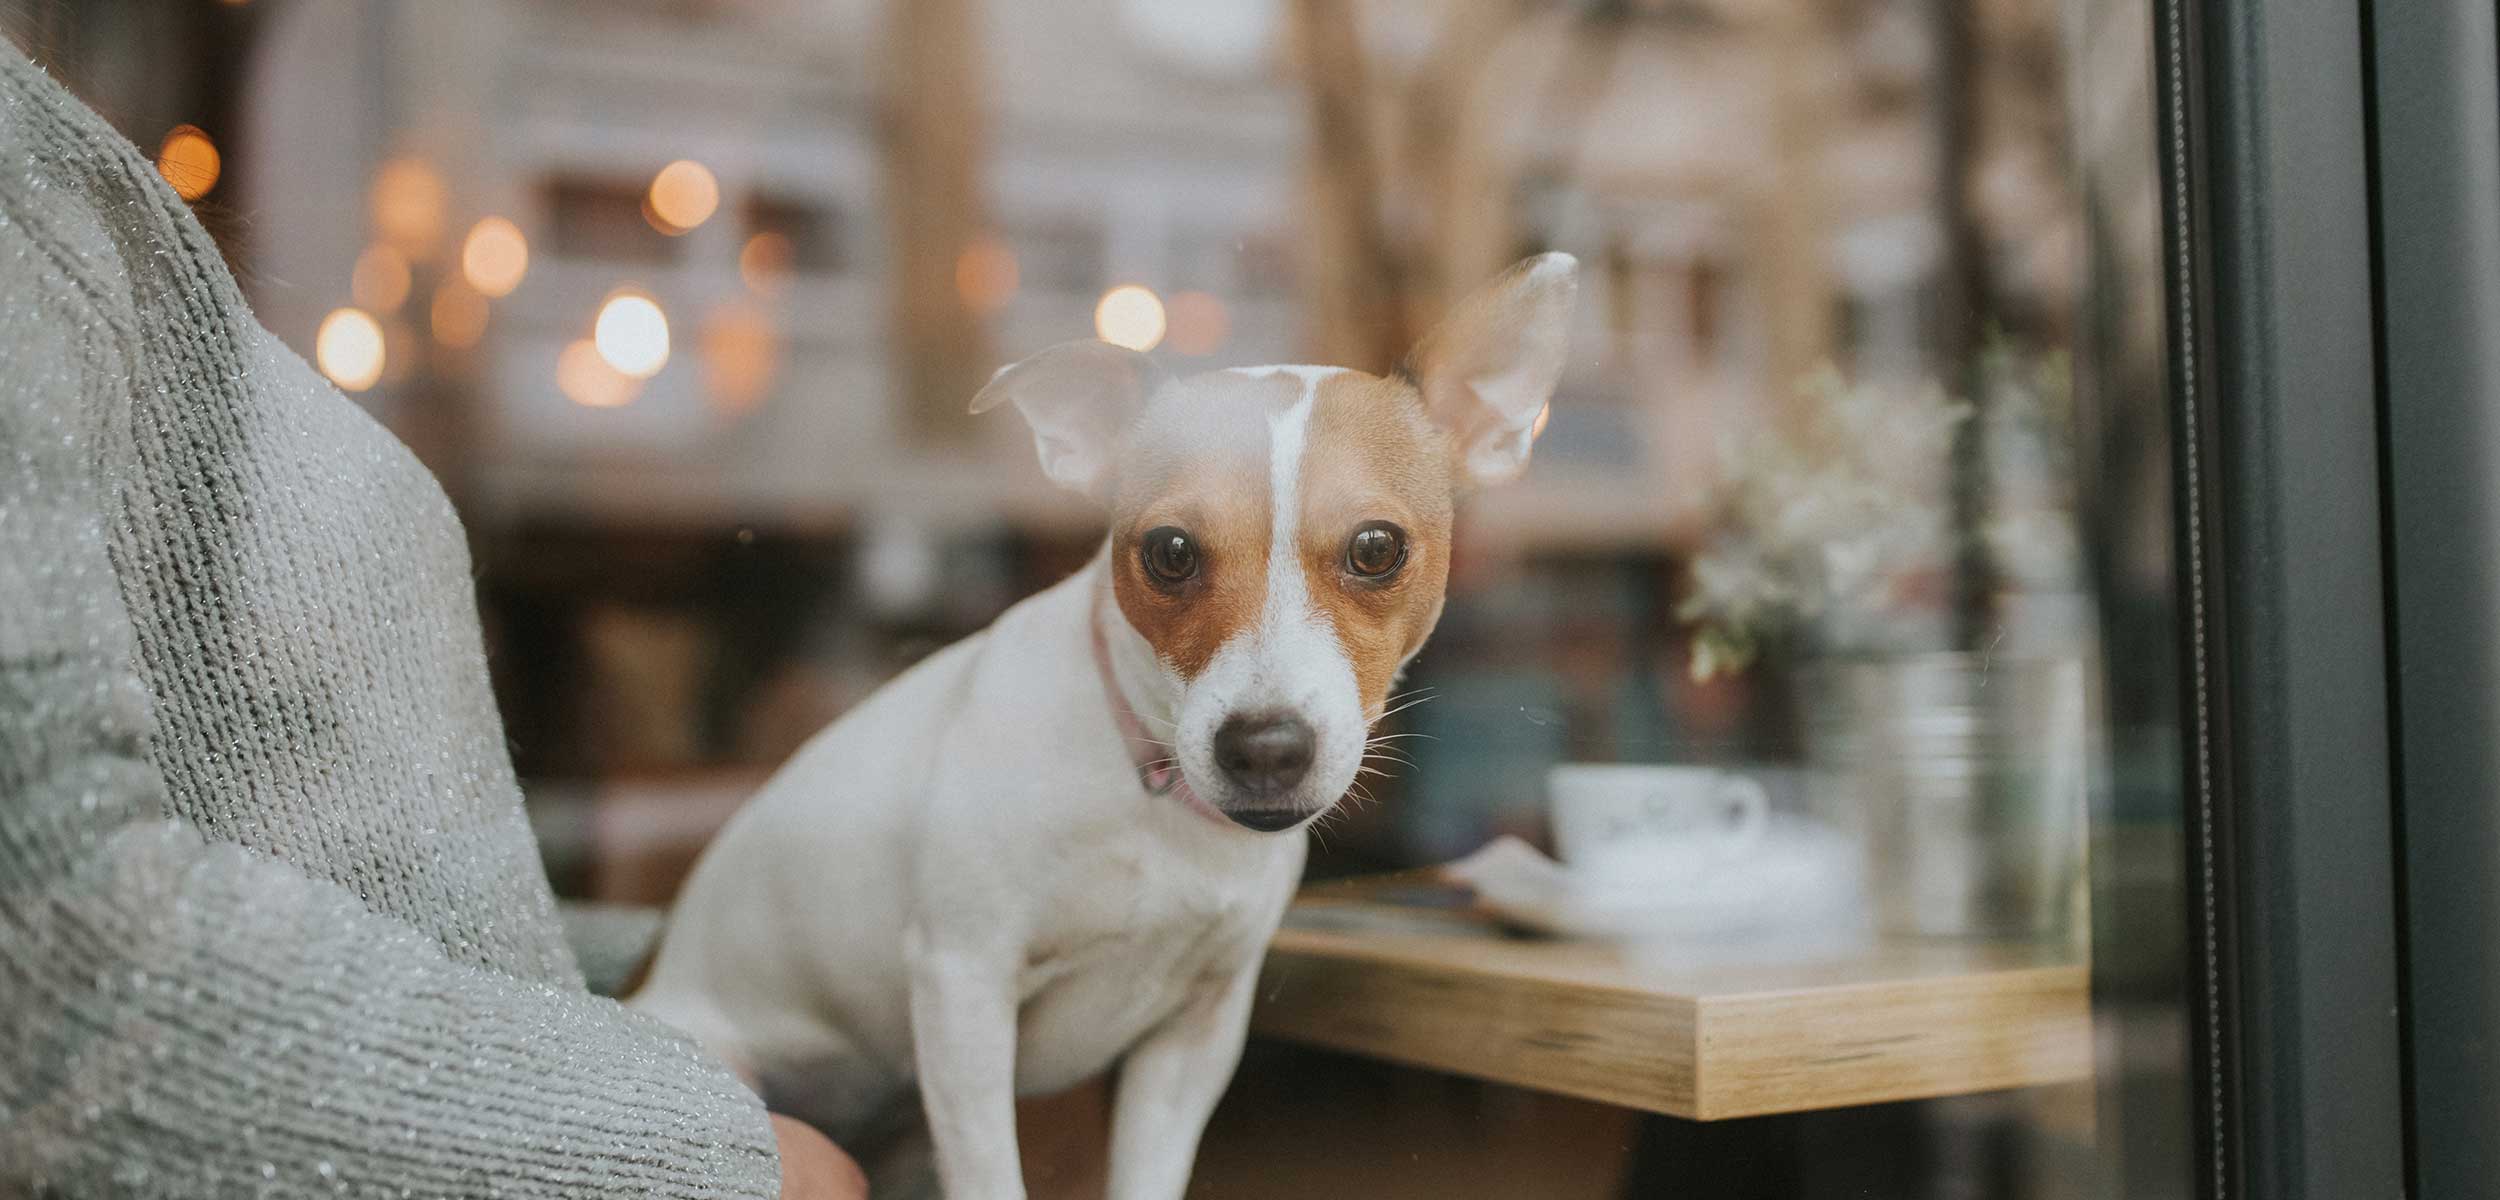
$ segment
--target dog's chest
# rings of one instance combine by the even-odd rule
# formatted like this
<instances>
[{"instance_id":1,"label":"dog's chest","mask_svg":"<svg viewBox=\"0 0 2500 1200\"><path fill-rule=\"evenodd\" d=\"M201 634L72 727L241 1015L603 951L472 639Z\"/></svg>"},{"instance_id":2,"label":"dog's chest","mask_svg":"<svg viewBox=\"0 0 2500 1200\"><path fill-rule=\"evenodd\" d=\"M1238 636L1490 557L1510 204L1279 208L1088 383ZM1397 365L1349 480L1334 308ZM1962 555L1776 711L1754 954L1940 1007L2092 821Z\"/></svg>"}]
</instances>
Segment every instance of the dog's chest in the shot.
<instances>
[{"instance_id":1,"label":"dog's chest","mask_svg":"<svg viewBox=\"0 0 2500 1200\"><path fill-rule=\"evenodd\" d=\"M1025 1094L1061 1090L1102 1072L1149 1032L1208 989L1219 988L1238 970L1253 970L1289 880L1191 879L1195 872L1161 869L1116 856L1091 871L1088 887L1054 908L1063 916L1034 937L1020 981L1017 1089Z\"/></svg>"}]
</instances>

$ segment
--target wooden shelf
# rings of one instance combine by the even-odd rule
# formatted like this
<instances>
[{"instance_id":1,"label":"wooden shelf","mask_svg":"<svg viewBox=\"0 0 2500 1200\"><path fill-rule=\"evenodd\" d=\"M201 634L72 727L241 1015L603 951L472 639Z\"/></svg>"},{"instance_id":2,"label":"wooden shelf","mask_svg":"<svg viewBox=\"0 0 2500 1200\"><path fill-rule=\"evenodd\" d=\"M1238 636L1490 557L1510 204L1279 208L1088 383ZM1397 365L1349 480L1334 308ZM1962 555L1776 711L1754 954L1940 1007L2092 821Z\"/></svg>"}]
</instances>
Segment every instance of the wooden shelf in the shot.
<instances>
[{"instance_id":1,"label":"wooden shelf","mask_svg":"<svg viewBox=\"0 0 2500 1200\"><path fill-rule=\"evenodd\" d=\"M2047 950L2015 946L1929 943L1880 944L1779 956L1720 949L1687 952L1510 936L1426 886L1317 885L1298 898L1266 959L1252 1030L1259 1035L1697 1120L1713 1120L1954 1095L2083 1080L2092 1071L2088 969Z\"/></svg>"}]
</instances>

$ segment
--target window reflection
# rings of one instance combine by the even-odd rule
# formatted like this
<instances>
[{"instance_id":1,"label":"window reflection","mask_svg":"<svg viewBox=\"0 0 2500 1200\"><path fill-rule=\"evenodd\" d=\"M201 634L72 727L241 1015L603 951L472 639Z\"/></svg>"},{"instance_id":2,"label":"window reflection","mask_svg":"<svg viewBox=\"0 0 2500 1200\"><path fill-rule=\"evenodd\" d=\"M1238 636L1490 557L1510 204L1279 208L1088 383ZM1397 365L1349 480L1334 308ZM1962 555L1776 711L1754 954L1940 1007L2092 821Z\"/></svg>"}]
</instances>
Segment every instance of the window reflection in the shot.
<instances>
[{"instance_id":1,"label":"window reflection","mask_svg":"<svg viewBox=\"0 0 2500 1200\"><path fill-rule=\"evenodd\" d=\"M1203 1194L1612 1194L1673 1185L1820 1195L2158 1195L2181 1148L2168 1096L2185 1060L2165 991L2179 969L2171 615L2147 11L2132 0L1772 0L744 3L498 1L467 6L256 6L237 137L163 125L160 164L183 192L256 214L221 227L266 320L426 457L471 526L504 716L559 889L588 899L664 904L719 823L805 740L894 674L1086 561L1101 538L1092 509L1044 482L1020 425L963 411L999 364L1083 335L1151 352L1172 371L1314 361L1388 372L1459 297L1528 252L1566 250L1583 265L1566 369L1523 481L1469 498L1439 628L1399 685L1393 764L1312 846L1313 901L1280 943L1272 1008L1200 1162ZM1398 997L1365 955L1405 937L1423 954L1496 961L1450 986L1513 999L1530 979L1643 989L1740 1014L1746 989L1862 988L1792 1033L1811 1042L1897 986L1957 998L1926 1018L1965 1060L1906 1060L1891 1083L1838 1071L1773 1095L1644 1092L1638 1044L1495 1061ZM1101 1099L1027 1111L1037 1149L1082 1190ZM1333 1004L1380 1022L1368 1039L1327 1025Z\"/></svg>"}]
</instances>

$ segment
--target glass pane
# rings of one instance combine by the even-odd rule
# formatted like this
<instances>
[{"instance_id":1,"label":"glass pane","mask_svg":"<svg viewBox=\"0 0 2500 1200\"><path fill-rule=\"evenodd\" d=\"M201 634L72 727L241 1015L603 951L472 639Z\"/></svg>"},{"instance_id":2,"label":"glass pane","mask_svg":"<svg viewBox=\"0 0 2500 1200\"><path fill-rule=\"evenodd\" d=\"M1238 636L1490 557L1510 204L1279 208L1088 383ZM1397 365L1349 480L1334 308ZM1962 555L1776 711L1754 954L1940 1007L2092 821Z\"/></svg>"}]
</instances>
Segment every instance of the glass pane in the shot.
<instances>
[{"instance_id":1,"label":"glass pane","mask_svg":"<svg viewBox=\"0 0 2500 1200\"><path fill-rule=\"evenodd\" d=\"M170 33L142 2L97 2L20 15L21 38L128 135L187 170L166 131L192 125L223 157L193 201L270 327L418 452L467 524L497 703L551 880L565 898L679 908L638 1002L744 1067L772 1107L817 1123L902 1196L932 1180L913 1094L987 1115L1012 1075L1019 1128L969 1117L936 1157L968 1192L1012 1145L1034 1196L1099 1195L1106 1177L1172 1178L1240 1036L1224 988L1251 978L1247 1044L1197 1149L1192 1196L2185 1197L2192 1185L2177 648L2151 22L2146 0L1063 0L550 0L201 6ZM977 964L951 989L906 946Z\"/></svg>"}]
</instances>

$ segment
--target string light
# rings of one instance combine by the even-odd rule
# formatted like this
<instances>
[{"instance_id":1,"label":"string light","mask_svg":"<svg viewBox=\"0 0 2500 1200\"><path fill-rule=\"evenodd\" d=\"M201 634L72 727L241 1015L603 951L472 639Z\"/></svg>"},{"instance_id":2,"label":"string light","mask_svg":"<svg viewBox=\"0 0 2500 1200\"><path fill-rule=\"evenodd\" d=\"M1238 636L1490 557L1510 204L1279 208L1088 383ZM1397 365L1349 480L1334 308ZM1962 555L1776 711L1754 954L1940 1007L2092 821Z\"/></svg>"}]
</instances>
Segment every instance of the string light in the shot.
<instances>
[{"instance_id":1,"label":"string light","mask_svg":"<svg viewBox=\"0 0 2500 1200\"><path fill-rule=\"evenodd\" d=\"M753 235L742 247L739 257L739 268L742 279L750 290L762 295L776 294L786 287L795 257L795 249L788 237L778 232L767 231Z\"/></svg>"},{"instance_id":2,"label":"string light","mask_svg":"<svg viewBox=\"0 0 2500 1200\"><path fill-rule=\"evenodd\" d=\"M701 225L713 215L719 203L719 187L713 174L701 164L690 160L678 160L663 167L653 178L646 197L645 216L660 231L671 236L681 235Z\"/></svg>"},{"instance_id":3,"label":"string light","mask_svg":"<svg viewBox=\"0 0 2500 1200\"><path fill-rule=\"evenodd\" d=\"M639 390L639 381L618 372L605 360L601 351L589 339L577 339L560 352L556 366L556 380L559 390L574 402L585 407L614 408L630 404Z\"/></svg>"},{"instance_id":4,"label":"string light","mask_svg":"<svg viewBox=\"0 0 2500 1200\"><path fill-rule=\"evenodd\" d=\"M654 299L625 291L609 297L600 310L594 323L593 340L599 356L619 373L635 379L647 379L657 374L667 363L670 351L670 333L666 316Z\"/></svg>"},{"instance_id":5,"label":"string light","mask_svg":"<svg viewBox=\"0 0 2500 1200\"><path fill-rule=\"evenodd\" d=\"M316 336L316 361L322 373L347 392L361 392L373 386L381 377L385 363L385 339L381 327L372 315L356 308L340 308L329 313L320 324Z\"/></svg>"},{"instance_id":6,"label":"string light","mask_svg":"<svg viewBox=\"0 0 2500 1200\"><path fill-rule=\"evenodd\" d=\"M205 132L193 125L183 124L171 129L161 143L156 162L159 172L185 201L195 201L213 189L221 176L222 154Z\"/></svg>"},{"instance_id":7,"label":"string light","mask_svg":"<svg viewBox=\"0 0 2500 1200\"><path fill-rule=\"evenodd\" d=\"M1161 341L1168 327L1163 304L1152 290L1141 285L1130 284L1116 287L1105 293L1095 311L1095 327L1101 340L1142 352L1151 349Z\"/></svg>"},{"instance_id":8,"label":"string light","mask_svg":"<svg viewBox=\"0 0 2500 1200\"><path fill-rule=\"evenodd\" d=\"M413 261L429 261L442 232L445 219L446 189L442 179L428 163L411 155L388 160L377 171L371 194L371 218L377 234Z\"/></svg>"},{"instance_id":9,"label":"string light","mask_svg":"<svg viewBox=\"0 0 2500 1200\"><path fill-rule=\"evenodd\" d=\"M500 216L488 216L477 222L464 239L461 256L462 273L469 285L485 297L501 297L510 294L524 278L529 264L529 252L526 238L514 223Z\"/></svg>"}]
</instances>

